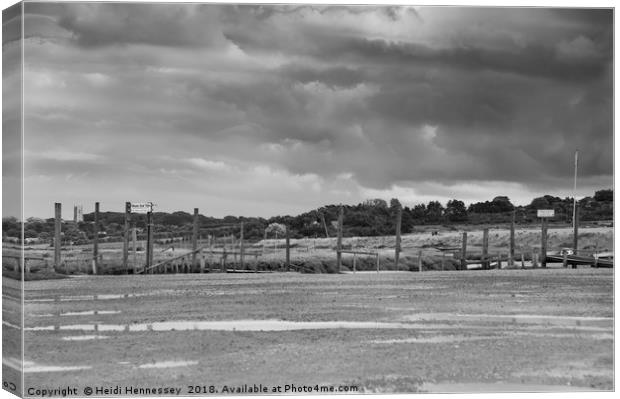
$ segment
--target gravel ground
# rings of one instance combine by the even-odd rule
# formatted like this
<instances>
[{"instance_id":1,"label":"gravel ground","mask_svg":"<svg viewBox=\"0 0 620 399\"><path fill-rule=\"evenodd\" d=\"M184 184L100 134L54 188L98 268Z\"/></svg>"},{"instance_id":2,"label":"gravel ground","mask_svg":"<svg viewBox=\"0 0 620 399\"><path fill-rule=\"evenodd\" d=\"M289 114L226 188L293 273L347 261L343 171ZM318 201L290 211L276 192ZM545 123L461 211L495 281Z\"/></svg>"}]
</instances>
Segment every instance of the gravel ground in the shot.
<instances>
[{"instance_id":1,"label":"gravel ground","mask_svg":"<svg viewBox=\"0 0 620 399\"><path fill-rule=\"evenodd\" d=\"M86 387L177 387L187 396L190 386L211 387L222 395L224 386L242 387L262 384L270 390L275 386L356 386L360 392L444 392L613 390L613 269L494 270L488 271L323 275L280 273L250 275L218 274L123 276L83 276L61 280L25 282L25 390L73 386L81 397ZM8 350L3 360L4 375L15 378L15 367L19 367L19 308L14 299L19 282L3 279L3 341Z\"/></svg>"}]
</instances>

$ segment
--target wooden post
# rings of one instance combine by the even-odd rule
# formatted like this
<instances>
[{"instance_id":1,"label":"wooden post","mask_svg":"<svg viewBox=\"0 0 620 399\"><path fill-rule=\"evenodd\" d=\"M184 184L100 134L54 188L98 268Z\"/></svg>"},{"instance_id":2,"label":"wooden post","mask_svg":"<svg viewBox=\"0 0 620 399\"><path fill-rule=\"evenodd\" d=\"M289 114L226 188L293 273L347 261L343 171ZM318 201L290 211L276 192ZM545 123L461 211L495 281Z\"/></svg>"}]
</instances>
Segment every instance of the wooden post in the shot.
<instances>
[{"instance_id":1,"label":"wooden post","mask_svg":"<svg viewBox=\"0 0 620 399\"><path fill-rule=\"evenodd\" d=\"M124 224L123 239L123 268L126 274L128 274L128 267L129 245L129 224L131 208L131 203L126 201L125 206Z\"/></svg>"},{"instance_id":2,"label":"wooden post","mask_svg":"<svg viewBox=\"0 0 620 399\"><path fill-rule=\"evenodd\" d=\"M547 243L547 228L548 222L547 218L542 218L542 222L541 243L541 260L540 258L541 266L542 268L546 268Z\"/></svg>"},{"instance_id":3,"label":"wooden post","mask_svg":"<svg viewBox=\"0 0 620 399\"><path fill-rule=\"evenodd\" d=\"M133 273L137 275L137 230L136 228L132 228L132 242L133 262Z\"/></svg>"},{"instance_id":4,"label":"wooden post","mask_svg":"<svg viewBox=\"0 0 620 399\"><path fill-rule=\"evenodd\" d=\"M191 258L190 273L196 265L197 256L197 252L198 228L198 216L199 208L194 208L193 228L192 233L192 256Z\"/></svg>"},{"instance_id":5,"label":"wooden post","mask_svg":"<svg viewBox=\"0 0 620 399\"><path fill-rule=\"evenodd\" d=\"M153 248L152 243L152 211L148 211L146 215L147 219L147 234L146 257L146 266L147 270L151 265L152 259L152 252ZM153 271L149 271L150 274Z\"/></svg>"},{"instance_id":6,"label":"wooden post","mask_svg":"<svg viewBox=\"0 0 620 399\"><path fill-rule=\"evenodd\" d=\"M94 226L93 254L93 274L98 274L98 248L99 226L99 212L100 206L99 202L95 202Z\"/></svg>"},{"instance_id":7,"label":"wooden post","mask_svg":"<svg viewBox=\"0 0 620 399\"><path fill-rule=\"evenodd\" d=\"M285 233L286 253L286 261L285 268L286 266L286 271L290 271L290 234L288 226L285 226Z\"/></svg>"},{"instance_id":8,"label":"wooden post","mask_svg":"<svg viewBox=\"0 0 620 399\"><path fill-rule=\"evenodd\" d=\"M395 267L398 271L400 253L401 251L401 236L402 214L402 206L399 204L397 208L396 222L395 241Z\"/></svg>"},{"instance_id":9,"label":"wooden post","mask_svg":"<svg viewBox=\"0 0 620 399\"><path fill-rule=\"evenodd\" d=\"M341 266L342 254L341 252L342 248L343 224L343 209L342 205L340 205L338 221L338 225L337 248L337 270L339 274L341 270Z\"/></svg>"},{"instance_id":10,"label":"wooden post","mask_svg":"<svg viewBox=\"0 0 620 399\"><path fill-rule=\"evenodd\" d=\"M498 253L497 258L497 269L501 269L501 253Z\"/></svg>"},{"instance_id":11,"label":"wooden post","mask_svg":"<svg viewBox=\"0 0 620 399\"><path fill-rule=\"evenodd\" d=\"M379 272L379 255L377 252L376 257L376 270L378 274Z\"/></svg>"},{"instance_id":12,"label":"wooden post","mask_svg":"<svg viewBox=\"0 0 620 399\"><path fill-rule=\"evenodd\" d=\"M422 272L422 250L419 250L418 255L418 268L419 272Z\"/></svg>"},{"instance_id":13,"label":"wooden post","mask_svg":"<svg viewBox=\"0 0 620 399\"><path fill-rule=\"evenodd\" d=\"M568 263L567 262L567 253L568 252L564 251L563 256L563 268L567 268Z\"/></svg>"},{"instance_id":14,"label":"wooden post","mask_svg":"<svg viewBox=\"0 0 620 399\"><path fill-rule=\"evenodd\" d=\"M483 232L482 253L482 259L483 269L489 269L490 267L490 260L488 255L489 237L489 229L484 227Z\"/></svg>"},{"instance_id":15,"label":"wooden post","mask_svg":"<svg viewBox=\"0 0 620 399\"><path fill-rule=\"evenodd\" d=\"M532 262L533 268L537 268L538 266L538 253L535 251L533 251L532 254Z\"/></svg>"},{"instance_id":16,"label":"wooden post","mask_svg":"<svg viewBox=\"0 0 620 399\"><path fill-rule=\"evenodd\" d=\"M54 267L57 272L60 269L61 255L61 203L55 203L55 223L54 246Z\"/></svg>"},{"instance_id":17,"label":"wooden post","mask_svg":"<svg viewBox=\"0 0 620 399\"><path fill-rule=\"evenodd\" d=\"M224 245L223 250L222 257L221 270L224 274L225 273L227 272L226 267L226 259L227 255L226 251L226 247Z\"/></svg>"},{"instance_id":18,"label":"wooden post","mask_svg":"<svg viewBox=\"0 0 620 399\"><path fill-rule=\"evenodd\" d=\"M574 222L573 243L573 250L574 255L577 255L578 247L578 235L579 215L579 209L577 206L575 209L575 213L574 218L575 218Z\"/></svg>"},{"instance_id":19,"label":"wooden post","mask_svg":"<svg viewBox=\"0 0 620 399\"><path fill-rule=\"evenodd\" d=\"M356 253L353 253L353 273L357 272L356 271Z\"/></svg>"},{"instance_id":20,"label":"wooden post","mask_svg":"<svg viewBox=\"0 0 620 399\"><path fill-rule=\"evenodd\" d=\"M200 272L202 275L205 271L205 256L202 249L200 251Z\"/></svg>"},{"instance_id":21,"label":"wooden post","mask_svg":"<svg viewBox=\"0 0 620 399\"><path fill-rule=\"evenodd\" d=\"M467 270L467 262L466 258L467 254L467 232L463 232L462 235L462 243L461 264L461 270Z\"/></svg>"},{"instance_id":22,"label":"wooden post","mask_svg":"<svg viewBox=\"0 0 620 399\"><path fill-rule=\"evenodd\" d=\"M328 230L325 219L324 214L321 212L319 212L320 217L325 231L326 237L326 238L330 238L329 235Z\"/></svg>"},{"instance_id":23,"label":"wooden post","mask_svg":"<svg viewBox=\"0 0 620 399\"><path fill-rule=\"evenodd\" d=\"M245 269L244 248L244 224L242 221L240 224L240 238L239 242L240 262L240 267L243 271Z\"/></svg>"},{"instance_id":24,"label":"wooden post","mask_svg":"<svg viewBox=\"0 0 620 399\"><path fill-rule=\"evenodd\" d=\"M509 253L508 260L508 264L509 268L514 266L515 251L515 226L516 214L516 210L513 210L512 213L511 217L510 234Z\"/></svg>"},{"instance_id":25,"label":"wooden post","mask_svg":"<svg viewBox=\"0 0 620 399\"><path fill-rule=\"evenodd\" d=\"M521 268L524 269L525 267L524 259L524 255L522 251L521 254Z\"/></svg>"}]
</instances>

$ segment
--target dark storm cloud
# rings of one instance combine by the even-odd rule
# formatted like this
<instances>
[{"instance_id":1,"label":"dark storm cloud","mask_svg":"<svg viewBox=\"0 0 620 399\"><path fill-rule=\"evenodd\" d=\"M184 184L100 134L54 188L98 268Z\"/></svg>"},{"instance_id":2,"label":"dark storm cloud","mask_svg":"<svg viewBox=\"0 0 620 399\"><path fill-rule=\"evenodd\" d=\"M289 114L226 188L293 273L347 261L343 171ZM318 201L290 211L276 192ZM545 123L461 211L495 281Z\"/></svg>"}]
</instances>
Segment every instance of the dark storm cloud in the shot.
<instances>
[{"instance_id":1,"label":"dark storm cloud","mask_svg":"<svg viewBox=\"0 0 620 399\"><path fill-rule=\"evenodd\" d=\"M78 45L86 47L96 47L109 45L138 44L173 46L197 46L214 45L221 40L218 23L219 7L199 4L162 4L118 3L52 4L36 3L27 5L27 11L36 14L52 15L56 17L59 26L73 33Z\"/></svg>"},{"instance_id":2,"label":"dark storm cloud","mask_svg":"<svg viewBox=\"0 0 620 399\"><path fill-rule=\"evenodd\" d=\"M532 45L516 51L500 50L489 50L472 46L443 49L434 49L428 46L412 44L389 43L384 40L371 40L354 38L332 45L324 56L328 58L342 58L355 62L366 60L373 60L370 62L404 64L421 64L425 67L432 67L438 65L446 65L470 71L488 70L511 73L515 73L527 76L576 81L594 79L601 76L605 69L605 61L611 60L611 48L604 49L600 54L595 48L589 53L582 56L564 60L558 59L556 48L542 45Z\"/></svg>"},{"instance_id":3,"label":"dark storm cloud","mask_svg":"<svg viewBox=\"0 0 620 399\"><path fill-rule=\"evenodd\" d=\"M204 192L217 198L240 190L229 182L249 184L259 197L281 203L280 185L290 198L304 197L308 202L362 200L365 195L403 195L412 200L457 191L479 199L494 184L531 198L543 187L559 187L572 177L572 151L581 149L579 175L591 185L611 180L613 159L612 144L613 13L609 10L524 8L338 7L247 5L147 4L26 4L30 26L27 36L27 124L34 131L28 144L36 161L30 165L43 186L51 174L76 181L71 167L96 175L108 190L119 175L150 192L157 193L157 184L175 187L187 197ZM100 167L110 161L115 167Z\"/></svg>"}]
</instances>

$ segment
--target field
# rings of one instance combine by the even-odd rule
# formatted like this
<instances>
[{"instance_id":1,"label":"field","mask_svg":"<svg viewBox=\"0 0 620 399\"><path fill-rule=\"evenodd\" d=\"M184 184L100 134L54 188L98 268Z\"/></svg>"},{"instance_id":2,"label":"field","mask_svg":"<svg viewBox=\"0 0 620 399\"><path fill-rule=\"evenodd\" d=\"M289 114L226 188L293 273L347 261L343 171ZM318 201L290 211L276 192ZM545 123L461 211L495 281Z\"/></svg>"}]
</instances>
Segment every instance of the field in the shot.
<instances>
[{"instance_id":1,"label":"field","mask_svg":"<svg viewBox=\"0 0 620 399\"><path fill-rule=\"evenodd\" d=\"M576 269L540 269L455 272L371 272L339 275L286 273L77 276L59 280L25 282L25 393L37 396L36 388L75 387L81 397L86 387L177 387L187 396L189 389L224 391L224 387L282 386L311 387L344 386L362 392L440 392L613 390L613 270L584 267ZM2 360L5 378L14 378L21 362L16 347L19 335L19 281L3 279L3 345L13 353Z\"/></svg>"}]
</instances>

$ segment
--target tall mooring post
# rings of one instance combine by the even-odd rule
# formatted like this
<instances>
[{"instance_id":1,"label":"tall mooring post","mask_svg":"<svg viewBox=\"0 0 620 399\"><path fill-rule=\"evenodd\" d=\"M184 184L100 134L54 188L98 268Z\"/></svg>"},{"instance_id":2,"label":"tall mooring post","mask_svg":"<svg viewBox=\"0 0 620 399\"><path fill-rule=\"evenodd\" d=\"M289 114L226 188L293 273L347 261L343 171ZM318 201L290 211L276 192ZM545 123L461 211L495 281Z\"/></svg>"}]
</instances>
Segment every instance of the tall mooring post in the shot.
<instances>
[{"instance_id":1,"label":"tall mooring post","mask_svg":"<svg viewBox=\"0 0 620 399\"><path fill-rule=\"evenodd\" d=\"M578 236L579 216L579 208L575 206L574 213L574 221L573 242L573 252L576 256L577 255L578 247Z\"/></svg>"},{"instance_id":2,"label":"tall mooring post","mask_svg":"<svg viewBox=\"0 0 620 399\"><path fill-rule=\"evenodd\" d=\"M401 251L401 236L402 214L402 205L398 204L396 217L395 246L395 264L396 270L398 270L400 253Z\"/></svg>"},{"instance_id":3,"label":"tall mooring post","mask_svg":"<svg viewBox=\"0 0 620 399\"><path fill-rule=\"evenodd\" d=\"M123 241L123 258L122 256L123 264L123 268L128 275L128 268L129 246L129 239L130 229L129 225L130 223L131 203L126 201L125 206L124 222Z\"/></svg>"},{"instance_id":4,"label":"tall mooring post","mask_svg":"<svg viewBox=\"0 0 620 399\"><path fill-rule=\"evenodd\" d=\"M152 273L152 270L148 270L152 263L152 210L149 210L146 215L147 221L147 237L146 254L146 269L145 273Z\"/></svg>"},{"instance_id":5,"label":"tall mooring post","mask_svg":"<svg viewBox=\"0 0 620 399\"><path fill-rule=\"evenodd\" d=\"M54 268L57 272L59 270L61 261L61 203L55 203L55 213L54 248Z\"/></svg>"},{"instance_id":6,"label":"tall mooring post","mask_svg":"<svg viewBox=\"0 0 620 399\"><path fill-rule=\"evenodd\" d=\"M490 267L490 261L488 252L489 240L489 231L488 227L483 229L482 251L482 261L483 269L489 269Z\"/></svg>"},{"instance_id":7,"label":"tall mooring post","mask_svg":"<svg viewBox=\"0 0 620 399\"><path fill-rule=\"evenodd\" d=\"M286 226L285 227L285 233L286 253L286 271L290 271L290 233L288 225Z\"/></svg>"},{"instance_id":8,"label":"tall mooring post","mask_svg":"<svg viewBox=\"0 0 620 399\"><path fill-rule=\"evenodd\" d=\"M339 274L341 270L342 252L342 247L343 225L343 207L344 206L340 205L338 220L338 224L337 247L337 270Z\"/></svg>"},{"instance_id":9,"label":"tall mooring post","mask_svg":"<svg viewBox=\"0 0 620 399\"><path fill-rule=\"evenodd\" d=\"M245 264L244 266L245 261L244 246L244 222L240 222L240 239L239 243L240 261L240 267L243 271L245 268Z\"/></svg>"},{"instance_id":10,"label":"tall mooring post","mask_svg":"<svg viewBox=\"0 0 620 399\"><path fill-rule=\"evenodd\" d=\"M466 257L467 253L467 232L463 232L462 235L462 242L461 263L461 270L467 270L467 261Z\"/></svg>"},{"instance_id":11,"label":"tall mooring post","mask_svg":"<svg viewBox=\"0 0 620 399\"><path fill-rule=\"evenodd\" d=\"M508 263L509 267L513 267L514 265L515 251L515 228L516 214L516 210L513 210L512 213L511 218L510 233L509 252Z\"/></svg>"},{"instance_id":12,"label":"tall mooring post","mask_svg":"<svg viewBox=\"0 0 620 399\"><path fill-rule=\"evenodd\" d=\"M131 229L132 237L132 247L133 267L133 275L137 274L137 231L136 227Z\"/></svg>"},{"instance_id":13,"label":"tall mooring post","mask_svg":"<svg viewBox=\"0 0 620 399\"><path fill-rule=\"evenodd\" d=\"M191 265L190 270L191 270L196 266L197 254L198 227L198 216L199 210L198 208L194 208L193 222L192 239L192 250Z\"/></svg>"},{"instance_id":14,"label":"tall mooring post","mask_svg":"<svg viewBox=\"0 0 620 399\"><path fill-rule=\"evenodd\" d=\"M93 274L98 274L98 249L99 227L99 209L100 205L99 202L95 202L94 224L93 233L94 231L93 248L93 259L92 264L93 270Z\"/></svg>"},{"instance_id":15,"label":"tall mooring post","mask_svg":"<svg viewBox=\"0 0 620 399\"><path fill-rule=\"evenodd\" d=\"M548 221L546 217L543 217L542 220L541 244L541 257L540 261L541 265L542 268L546 268L547 245L547 235Z\"/></svg>"}]
</instances>

